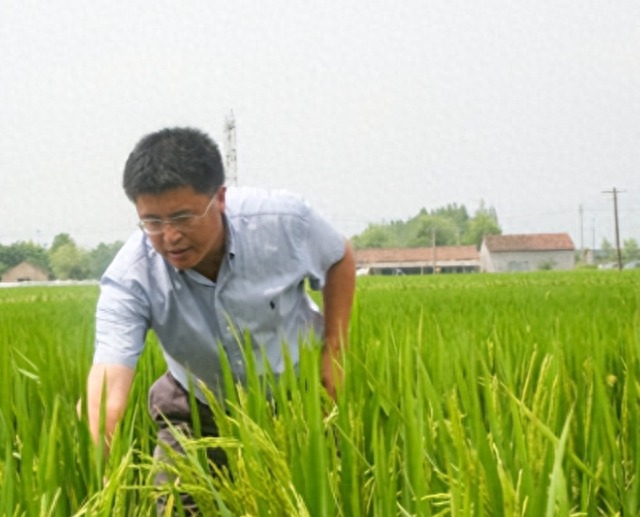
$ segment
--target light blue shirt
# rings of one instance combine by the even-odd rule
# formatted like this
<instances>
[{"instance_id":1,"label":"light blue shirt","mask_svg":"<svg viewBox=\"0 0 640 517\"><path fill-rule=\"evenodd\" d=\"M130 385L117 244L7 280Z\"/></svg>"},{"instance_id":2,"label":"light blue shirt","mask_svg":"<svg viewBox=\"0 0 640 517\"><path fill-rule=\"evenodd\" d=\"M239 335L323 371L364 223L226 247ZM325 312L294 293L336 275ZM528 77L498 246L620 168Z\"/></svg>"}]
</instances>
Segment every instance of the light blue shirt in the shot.
<instances>
[{"instance_id":1,"label":"light blue shirt","mask_svg":"<svg viewBox=\"0 0 640 517\"><path fill-rule=\"evenodd\" d=\"M224 396L219 344L224 348L236 381L245 383L245 368L242 347L238 342L248 332L261 369L263 349L270 366L276 375L285 370L281 346L286 345L294 364L298 362L300 340L314 334L320 339L324 332L323 318L317 306L305 292L304 282L307 277L315 290L323 287L328 269L343 257L345 246L344 238L300 197L284 192L241 188L228 188L225 202L226 252L215 283L193 270L178 270L156 252L146 235L140 230L130 237L102 277L101 290L96 312L96 334L94 363L118 364L134 368L144 347L147 331L152 329L160 341L170 372L186 388L190 372L196 384L201 379L216 396ZM204 401L202 393L196 388L196 396Z\"/></svg>"}]
</instances>

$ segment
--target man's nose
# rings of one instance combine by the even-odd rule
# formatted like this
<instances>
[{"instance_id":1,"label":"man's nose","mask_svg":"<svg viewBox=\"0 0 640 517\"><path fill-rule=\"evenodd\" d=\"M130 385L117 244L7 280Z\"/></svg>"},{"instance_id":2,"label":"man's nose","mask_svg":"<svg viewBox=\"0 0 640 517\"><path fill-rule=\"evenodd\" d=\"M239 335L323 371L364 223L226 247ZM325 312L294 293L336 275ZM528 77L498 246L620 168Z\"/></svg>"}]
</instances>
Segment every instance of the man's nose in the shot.
<instances>
[{"instance_id":1,"label":"man's nose","mask_svg":"<svg viewBox=\"0 0 640 517\"><path fill-rule=\"evenodd\" d=\"M182 236L182 232L178 229L171 223L165 223L163 226L163 238L166 242L170 243L174 243L178 241Z\"/></svg>"}]
</instances>

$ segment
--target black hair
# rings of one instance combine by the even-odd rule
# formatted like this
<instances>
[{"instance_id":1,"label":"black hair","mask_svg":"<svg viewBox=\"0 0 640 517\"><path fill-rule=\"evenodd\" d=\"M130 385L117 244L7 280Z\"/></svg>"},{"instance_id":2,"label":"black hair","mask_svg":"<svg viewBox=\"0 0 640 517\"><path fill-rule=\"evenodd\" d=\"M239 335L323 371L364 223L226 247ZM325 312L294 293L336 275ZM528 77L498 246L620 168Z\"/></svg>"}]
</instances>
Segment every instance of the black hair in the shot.
<instances>
[{"instance_id":1,"label":"black hair","mask_svg":"<svg viewBox=\"0 0 640 517\"><path fill-rule=\"evenodd\" d=\"M123 187L128 198L134 202L140 194L158 194L177 188L191 186L196 193L214 194L224 182L225 176L221 155L217 145L205 132L192 128L166 128L145 136L139 141L129 156L125 165L123 177Z\"/></svg>"}]
</instances>

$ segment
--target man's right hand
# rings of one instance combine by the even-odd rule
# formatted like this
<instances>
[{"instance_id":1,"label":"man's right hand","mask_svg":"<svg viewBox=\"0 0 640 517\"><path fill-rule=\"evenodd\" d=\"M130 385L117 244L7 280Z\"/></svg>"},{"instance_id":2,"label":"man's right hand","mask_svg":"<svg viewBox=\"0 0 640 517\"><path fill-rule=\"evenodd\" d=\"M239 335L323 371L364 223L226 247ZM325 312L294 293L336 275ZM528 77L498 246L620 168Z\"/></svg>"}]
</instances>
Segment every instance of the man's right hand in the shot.
<instances>
[{"instance_id":1,"label":"man's right hand","mask_svg":"<svg viewBox=\"0 0 640 517\"><path fill-rule=\"evenodd\" d=\"M87 383L87 406L89 426L94 441L97 446L100 438L100 427L102 396L104 389L105 397L105 418L104 427L105 451L108 452L112 436L116 426L124 414L135 371L131 368L116 364L94 364L89 373Z\"/></svg>"}]
</instances>

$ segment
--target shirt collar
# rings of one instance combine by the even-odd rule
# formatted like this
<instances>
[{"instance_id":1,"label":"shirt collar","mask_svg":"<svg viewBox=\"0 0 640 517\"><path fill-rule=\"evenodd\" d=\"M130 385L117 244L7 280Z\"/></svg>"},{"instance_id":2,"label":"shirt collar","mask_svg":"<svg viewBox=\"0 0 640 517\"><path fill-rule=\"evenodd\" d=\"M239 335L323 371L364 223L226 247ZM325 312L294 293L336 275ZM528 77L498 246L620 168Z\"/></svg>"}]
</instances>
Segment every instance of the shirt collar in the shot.
<instances>
[{"instance_id":1,"label":"shirt collar","mask_svg":"<svg viewBox=\"0 0 640 517\"><path fill-rule=\"evenodd\" d=\"M227 217L226 212L222 214L223 219L223 223L225 227L226 247L230 263L235 256L236 229L233 226L232 221Z\"/></svg>"}]
</instances>

